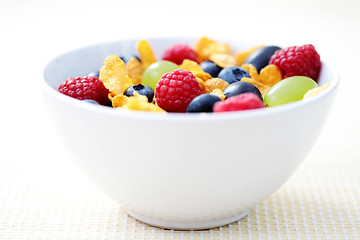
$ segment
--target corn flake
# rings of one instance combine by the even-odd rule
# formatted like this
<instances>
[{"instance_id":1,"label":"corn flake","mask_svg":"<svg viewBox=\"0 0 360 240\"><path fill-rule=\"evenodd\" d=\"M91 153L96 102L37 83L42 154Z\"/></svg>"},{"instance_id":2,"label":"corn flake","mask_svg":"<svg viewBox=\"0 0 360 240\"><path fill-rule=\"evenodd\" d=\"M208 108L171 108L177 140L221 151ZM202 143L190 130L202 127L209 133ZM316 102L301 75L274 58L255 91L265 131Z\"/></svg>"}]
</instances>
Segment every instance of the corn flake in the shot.
<instances>
[{"instance_id":1,"label":"corn flake","mask_svg":"<svg viewBox=\"0 0 360 240\"><path fill-rule=\"evenodd\" d=\"M206 91L207 93L211 93L213 90L218 89L222 91L229 85L229 83L219 78L213 78L205 82Z\"/></svg>"},{"instance_id":2,"label":"corn flake","mask_svg":"<svg viewBox=\"0 0 360 240\"><path fill-rule=\"evenodd\" d=\"M255 46L246 51L238 53L235 57L238 67L239 66L243 65L248 57L256 50L260 48L265 47L265 45L257 45L259 46Z\"/></svg>"},{"instance_id":3,"label":"corn flake","mask_svg":"<svg viewBox=\"0 0 360 240\"><path fill-rule=\"evenodd\" d=\"M201 62L209 59L212 54L230 54L230 48L228 44L222 44L208 38L204 37L203 37L196 43L195 47L195 51L197 54L199 58L199 62Z\"/></svg>"},{"instance_id":4,"label":"corn flake","mask_svg":"<svg viewBox=\"0 0 360 240\"><path fill-rule=\"evenodd\" d=\"M216 53L218 54L214 54L210 55L209 60L215 63L222 68L231 67L236 66L236 60L232 55L228 54L220 53Z\"/></svg>"},{"instance_id":5,"label":"corn flake","mask_svg":"<svg viewBox=\"0 0 360 240\"><path fill-rule=\"evenodd\" d=\"M138 43L137 48L138 52L139 52L143 68L144 71L148 66L149 66L157 61L154 53L148 41L144 40L142 40Z\"/></svg>"},{"instance_id":6,"label":"corn flake","mask_svg":"<svg viewBox=\"0 0 360 240\"><path fill-rule=\"evenodd\" d=\"M268 92L271 87L262 83L261 81L255 80L251 78L247 78L245 77L241 79L241 81L245 81L250 83L254 85L254 86L258 88L262 95L263 97Z\"/></svg>"},{"instance_id":7,"label":"corn flake","mask_svg":"<svg viewBox=\"0 0 360 240\"><path fill-rule=\"evenodd\" d=\"M117 95L122 94L126 88L132 85L133 85L132 81L126 77L126 68L125 64L119 57L112 54L105 59L104 64L100 71L100 75L99 79L104 85L112 94Z\"/></svg>"},{"instance_id":8,"label":"corn flake","mask_svg":"<svg viewBox=\"0 0 360 240\"><path fill-rule=\"evenodd\" d=\"M262 69L261 68L260 75L259 74L262 83L271 87L277 83L281 80L282 80L282 74L280 69L275 65L269 64L271 65L268 65Z\"/></svg>"},{"instance_id":9,"label":"corn flake","mask_svg":"<svg viewBox=\"0 0 360 240\"><path fill-rule=\"evenodd\" d=\"M251 78L257 81L261 80L260 79L259 75L256 68L251 64L245 64L241 66L241 67L249 73L250 77Z\"/></svg>"},{"instance_id":10,"label":"corn flake","mask_svg":"<svg viewBox=\"0 0 360 240\"><path fill-rule=\"evenodd\" d=\"M215 89L209 94L213 95L218 96L222 101L225 100L226 97L223 92L219 89Z\"/></svg>"},{"instance_id":11,"label":"corn flake","mask_svg":"<svg viewBox=\"0 0 360 240\"><path fill-rule=\"evenodd\" d=\"M125 105L127 101L128 97L122 94L120 94L115 96L110 99L112 102L112 106L115 108L121 107Z\"/></svg>"},{"instance_id":12,"label":"corn flake","mask_svg":"<svg viewBox=\"0 0 360 240\"><path fill-rule=\"evenodd\" d=\"M202 68L200 66L197 62L187 59L184 59L182 63L179 67L181 69L185 70L190 71L195 75L196 73L203 72Z\"/></svg>"},{"instance_id":13,"label":"corn flake","mask_svg":"<svg viewBox=\"0 0 360 240\"><path fill-rule=\"evenodd\" d=\"M196 77L201 79L205 82L210 79L212 79L212 77L209 73L205 72L198 72L194 74Z\"/></svg>"},{"instance_id":14,"label":"corn flake","mask_svg":"<svg viewBox=\"0 0 360 240\"><path fill-rule=\"evenodd\" d=\"M199 84L202 89L202 93L207 93L206 87L204 82L201 78L197 78Z\"/></svg>"},{"instance_id":15,"label":"corn flake","mask_svg":"<svg viewBox=\"0 0 360 240\"><path fill-rule=\"evenodd\" d=\"M132 110L143 111L158 112L162 113L166 113L166 111L159 107L159 106L152 103L149 103L147 97L134 92L134 96L128 97L125 104L119 109L123 109Z\"/></svg>"},{"instance_id":16,"label":"corn flake","mask_svg":"<svg viewBox=\"0 0 360 240\"><path fill-rule=\"evenodd\" d=\"M126 68L127 74L134 84L140 84L142 80L142 77L144 70L141 63L137 58L133 57L131 58L130 58L126 65Z\"/></svg>"},{"instance_id":17,"label":"corn flake","mask_svg":"<svg viewBox=\"0 0 360 240\"><path fill-rule=\"evenodd\" d=\"M327 83L323 85L324 86L314 88L310 90L307 92L306 93L303 98L303 99L307 99L312 97L326 90L329 86L329 84Z\"/></svg>"},{"instance_id":18,"label":"corn flake","mask_svg":"<svg viewBox=\"0 0 360 240\"><path fill-rule=\"evenodd\" d=\"M201 79L201 80L205 82L206 81L209 79L213 78L212 77L209 73L203 71L203 70L197 62L187 59L185 59L179 67L181 69L189 71L193 73L196 77Z\"/></svg>"},{"instance_id":19,"label":"corn flake","mask_svg":"<svg viewBox=\"0 0 360 240\"><path fill-rule=\"evenodd\" d=\"M250 78L244 78L240 81L246 81L253 84L254 85L258 88L262 95L263 97L267 93L270 88L282 79L282 75L280 70L277 66L273 65L268 65L261 70L259 75L256 68L251 64L243 64L245 65L240 66L250 73Z\"/></svg>"}]
</instances>

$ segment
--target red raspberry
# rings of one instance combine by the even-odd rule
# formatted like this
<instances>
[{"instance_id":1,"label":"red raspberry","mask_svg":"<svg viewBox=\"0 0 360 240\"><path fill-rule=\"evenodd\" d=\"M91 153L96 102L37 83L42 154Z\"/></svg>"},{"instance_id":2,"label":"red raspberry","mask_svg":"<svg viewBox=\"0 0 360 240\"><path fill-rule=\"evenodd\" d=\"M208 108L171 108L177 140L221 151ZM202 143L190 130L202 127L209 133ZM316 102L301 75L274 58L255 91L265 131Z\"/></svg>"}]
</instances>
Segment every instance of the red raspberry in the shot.
<instances>
[{"instance_id":1,"label":"red raspberry","mask_svg":"<svg viewBox=\"0 0 360 240\"><path fill-rule=\"evenodd\" d=\"M192 48L185 44L177 44L171 47L166 50L165 51L163 55L163 60L165 60L173 62L179 65L183 62L184 59L187 59L198 62L197 61L197 56L195 52Z\"/></svg>"},{"instance_id":2,"label":"red raspberry","mask_svg":"<svg viewBox=\"0 0 360 240\"><path fill-rule=\"evenodd\" d=\"M213 111L216 112L239 111L242 110L254 109L259 108L263 108L265 107L263 103L257 94L249 92L245 93L244 93L225 99L227 100L217 102L214 104Z\"/></svg>"},{"instance_id":3,"label":"red raspberry","mask_svg":"<svg viewBox=\"0 0 360 240\"><path fill-rule=\"evenodd\" d=\"M106 105L109 101L108 96L109 92L98 78L98 77L85 76L83 77L69 78L59 86L59 92L71 97L81 100L90 99L95 101L102 105Z\"/></svg>"},{"instance_id":4,"label":"red raspberry","mask_svg":"<svg viewBox=\"0 0 360 240\"><path fill-rule=\"evenodd\" d=\"M159 81L156 87L155 95L157 104L162 108L167 111L172 112L185 112L190 102L196 97L202 93L202 89L193 73L182 69L178 69L170 73L165 73Z\"/></svg>"},{"instance_id":5,"label":"red raspberry","mask_svg":"<svg viewBox=\"0 0 360 240\"><path fill-rule=\"evenodd\" d=\"M269 64L273 64L277 66L282 72L283 78L287 78L293 76L306 76L311 78L316 81L320 72L321 66L320 56L315 49L313 45L308 44L303 46L294 46L276 51L269 61Z\"/></svg>"}]
</instances>

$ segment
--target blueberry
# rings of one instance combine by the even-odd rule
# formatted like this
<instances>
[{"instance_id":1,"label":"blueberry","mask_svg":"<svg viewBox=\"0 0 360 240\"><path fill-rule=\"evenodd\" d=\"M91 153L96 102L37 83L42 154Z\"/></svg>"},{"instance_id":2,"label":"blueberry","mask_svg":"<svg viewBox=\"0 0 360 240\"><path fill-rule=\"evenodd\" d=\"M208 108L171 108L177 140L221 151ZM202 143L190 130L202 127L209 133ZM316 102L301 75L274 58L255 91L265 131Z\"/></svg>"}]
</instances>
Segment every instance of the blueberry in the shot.
<instances>
[{"instance_id":1,"label":"blueberry","mask_svg":"<svg viewBox=\"0 0 360 240\"><path fill-rule=\"evenodd\" d=\"M154 96L154 92L152 88L148 86L145 86L141 84L136 84L138 85L133 85L129 87L124 91L124 95L129 96L134 96L133 92L135 91L141 95L143 95L147 97L148 98L148 102L152 102Z\"/></svg>"},{"instance_id":2,"label":"blueberry","mask_svg":"<svg viewBox=\"0 0 360 240\"><path fill-rule=\"evenodd\" d=\"M205 61L201 63L200 62L200 66L203 70L204 71L208 73L214 78L216 78L221 70L223 69L213 62L209 61Z\"/></svg>"},{"instance_id":3,"label":"blueberry","mask_svg":"<svg viewBox=\"0 0 360 240\"><path fill-rule=\"evenodd\" d=\"M188 106L186 112L213 112L213 105L217 102L222 100L217 96L209 94L202 94L193 99Z\"/></svg>"},{"instance_id":4,"label":"blueberry","mask_svg":"<svg viewBox=\"0 0 360 240\"><path fill-rule=\"evenodd\" d=\"M94 72L89 72L91 73L87 74L87 76L94 77L99 77L100 73L100 71L92 71Z\"/></svg>"},{"instance_id":5,"label":"blueberry","mask_svg":"<svg viewBox=\"0 0 360 240\"><path fill-rule=\"evenodd\" d=\"M119 56L121 57L119 58L123 60L125 64L133 57L137 58L141 63L141 60L140 59L137 55L133 54L126 54L121 56Z\"/></svg>"},{"instance_id":6,"label":"blueberry","mask_svg":"<svg viewBox=\"0 0 360 240\"><path fill-rule=\"evenodd\" d=\"M100 104L94 100L89 99L85 99L83 100L82 101L93 104L98 105Z\"/></svg>"},{"instance_id":7,"label":"blueberry","mask_svg":"<svg viewBox=\"0 0 360 240\"><path fill-rule=\"evenodd\" d=\"M280 47L274 46L265 46L267 47L260 48L256 50L252 53L250 55L246 60L245 63L247 64L251 64L256 68L259 73L261 69L268 65L271 57L277 50L281 49Z\"/></svg>"},{"instance_id":8,"label":"blueberry","mask_svg":"<svg viewBox=\"0 0 360 240\"><path fill-rule=\"evenodd\" d=\"M261 93L258 89L257 87L256 87L252 84L248 82L243 81L239 81L231 84L224 89L223 92L226 97L227 98L244 93L249 92L251 92L257 94L262 101L263 99Z\"/></svg>"},{"instance_id":9,"label":"blueberry","mask_svg":"<svg viewBox=\"0 0 360 240\"><path fill-rule=\"evenodd\" d=\"M251 78L248 72L244 69L240 67L228 67L221 70L217 77L222 79L230 84L240 81L243 77Z\"/></svg>"}]
</instances>

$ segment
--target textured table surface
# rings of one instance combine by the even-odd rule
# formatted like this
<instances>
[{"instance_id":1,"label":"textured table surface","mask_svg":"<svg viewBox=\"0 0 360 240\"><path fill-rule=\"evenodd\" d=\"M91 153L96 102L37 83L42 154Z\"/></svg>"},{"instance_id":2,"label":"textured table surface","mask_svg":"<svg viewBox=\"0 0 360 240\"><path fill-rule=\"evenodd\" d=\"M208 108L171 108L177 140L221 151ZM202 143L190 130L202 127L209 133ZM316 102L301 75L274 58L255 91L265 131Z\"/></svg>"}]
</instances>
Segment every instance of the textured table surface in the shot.
<instances>
[{"instance_id":1,"label":"textured table surface","mask_svg":"<svg viewBox=\"0 0 360 240\"><path fill-rule=\"evenodd\" d=\"M320 1L252 1L248 2L224 0L219 6L218 1L182 1L183 5L176 8L166 1L137 2L125 1L47 1L35 0L30 2L3 0L0 4L0 64L1 68L0 167L0 240L17 239L360 239L360 109L357 101L360 85L358 70L360 16L358 16L359 2L355 0L343 1L326 1L326 12ZM250 33L242 38L248 41L278 43L285 46L294 44L314 43L323 58L333 63L340 73L341 83L333 109L320 137L311 152L297 171L278 191L257 205L248 216L239 221L223 227L201 231L180 231L164 230L146 225L130 217L114 202L88 182L62 147L44 109L39 84L42 78L42 69L49 59L65 51L95 43L129 38L142 38L158 36L220 36L226 39L245 32ZM182 31L174 27L174 16L180 18L186 10L188 15L178 20L187 30Z\"/></svg>"},{"instance_id":2,"label":"textured table surface","mask_svg":"<svg viewBox=\"0 0 360 240\"><path fill-rule=\"evenodd\" d=\"M360 161L356 160L327 159L321 160L312 154L289 181L277 192L256 206L249 215L241 220L222 227L209 230L197 231L179 231L165 230L149 226L138 221L129 216L114 202L108 198L87 182L79 172L76 167L69 162L65 163L56 158L57 164L51 161L40 163L41 167L36 164L15 165L0 169L0 239L360 239Z\"/></svg>"}]
</instances>

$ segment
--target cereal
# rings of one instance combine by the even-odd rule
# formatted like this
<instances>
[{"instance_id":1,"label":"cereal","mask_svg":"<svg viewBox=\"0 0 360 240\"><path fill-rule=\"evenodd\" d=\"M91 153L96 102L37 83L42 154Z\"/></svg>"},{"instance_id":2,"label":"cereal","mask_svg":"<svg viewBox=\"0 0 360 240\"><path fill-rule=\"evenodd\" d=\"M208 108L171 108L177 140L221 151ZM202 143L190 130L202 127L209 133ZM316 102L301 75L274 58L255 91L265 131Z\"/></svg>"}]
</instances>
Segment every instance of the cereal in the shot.
<instances>
[{"instance_id":1,"label":"cereal","mask_svg":"<svg viewBox=\"0 0 360 240\"><path fill-rule=\"evenodd\" d=\"M273 65L269 65L262 69L259 74L254 66L250 64L245 64L241 67L250 73L250 78L243 78L242 81L246 81L253 84L254 85L258 88L262 95L263 97L267 93L270 88L282 79L282 77L281 72L277 66Z\"/></svg>"},{"instance_id":2,"label":"cereal","mask_svg":"<svg viewBox=\"0 0 360 240\"><path fill-rule=\"evenodd\" d=\"M226 97L222 91L223 90L218 89L214 89L211 93L210 91L210 94L218 96L222 101L225 100Z\"/></svg>"},{"instance_id":3,"label":"cereal","mask_svg":"<svg viewBox=\"0 0 360 240\"><path fill-rule=\"evenodd\" d=\"M254 86L258 88L258 89L261 93L262 96L266 96L265 95L271 87L262 83L261 81L250 78L247 78L245 77L241 79L241 81L245 81L250 83L254 85Z\"/></svg>"},{"instance_id":4,"label":"cereal","mask_svg":"<svg viewBox=\"0 0 360 240\"><path fill-rule=\"evenodd\" d=\"M243 64L245 65L240 66L244 69L249 73L251 78L256 81L259 81L260 77L259 79L259 75L256 68L253 65L249 64Z\"/></svg>"},{"instance_id":5,"label":"cereal","mask_svg":"<svg viewBox=\"0 0 360 240\"><path fill-rule=\"evenodd\" d=\"M124 95L120 94L118 95L117 95L113 97L109 97L112 103L112 106L115 108L121 107L126 104L128 97Z\"/></svg>"},{"instance_id":6,"label":"cereal","mask_svg":"<svg viewBox=\"0 0 360 240\"><path fill-rule=\"evenodd\" d=\"M205 72L198 72L194 74L196 77L201 79L205 82L209 80L210 79L212 79L212 77L209 73Z\"/></svg>"},{"instance_id":7,"label":"cereal","mask_svg":"<svg viewBox=\"0 0 360 240\"><path fill-rule=\"evenodd\" d=\"M204 81L200 78L197 77L196 79L198 80L199 84L202 89L202 93L207 93L207 91Z\"/></svg>"},{"instance_id":8,"label":"cereal","mask_svg":"<svg viewBox=\"0 0 360 240\"><path fill-rule=\"evenodd\" d=\"M236 59L231 55L230 54L218 53L219 54L214 54L210 55L209 60L214 62L215 63L219 66L223 68L229 67L236 66Z\"/></svg>"},{"instance_id":9,"label":"cereal","mask_svg":"<svg viewBox=\"0 0 360 240\"><path fill-rule=\"evenodd\" d=\"M212 78L210 74L203 71L199 64L196 62L191 60L185 59L181 65L178 67L181 69L189 71L193 73L196 77L200 79L204 82Z\"/></svg>"},{"instance_id":10,"label":"cereal","mask_svg":"<svg viewBox=\"0 0 360 240\"><path fill-rule=\"evenodd\" d=\"M99 79L110 92L115 95L122 94L126 88L134 84L132 82L129 78L126 78L126 67L124 62L117 56L111 54L105 59L104 64L100 71L100 75Z\"/></svg>"},{"instance_id":11,"label":"cereal","mask_svg":"<svg viewBox=\"0 0 360 240\"><path fill-rule=\"evenodd\" d=\"M201 61L209 60L210 56L213 54L222 54L220 53L226 54L230 54L230 48L228 44L222 44L210 39L203 37L196 43L195 47L195 51L197 54L201 63Z\"/></svg>"},{"instance_id":12,"label":"cereal","mask_svg":"<svg viewBox=\"0 0 360 240\"><path fill-rule=\"evenodd\" d=\"M235 57L236 61L238 66L240 66L244 64L246 60L250 55L252 53L256 50L265 46L266 45L259 45L254 47L253 47L246 51L238 53Z\"/></svg>"},{"instance_id":13,"label":"cereal","mask_svg":"<svg viewBox=\"0 0 360 240\"><path fill-rule=\"evenodd\" d=\"M269 64L271 65L268 65L262 69L261 68L260 75L259 75L262 82L263 83L271 87L281 80L282 80L282 75L280 69L275 65Z\"/></svg>"},{"instance_id":14,"label":"cereal","mask_svg":"<svg viewBox=\"0 0 360 240\"><path fill-rule=\"evenodd\" d=\"M159 106L152 103L149 103L147 97L139 94L136 92L134 92L134 96L130 97L127 97L127 101L126 99L124 106L123 104L120 109L134 110L139 111L147 111L154 112L165 113L167 112L159 107Z\"/></svg>"},{"instance_id":15,"label":"cereal","mask_svg":"<svg viewBox=\"0 0 360 240\"><path fill-rule=\"evenodd\" d=\"M219 78L213 78L205 82L206 91L207 93L211 93L213 90L218 89L222 91L229 85L229 83Z\"/></svg>"},{"instance_id":16,"label":"cereal","mask_svg":"<svg viewBox=\"0 0 360 240\"><path fill-rule=\"evenodd\" d=\"M144 70L149 66L157 61L152 49L151 49L150 45L147 41L143 40L142 40L138 43L137 48L137 49L140 55L142 64Z\"/></svg>"},{"instance_id":17,"label":"cereal","mask_svg":"<svg viewBox=\"0 0 360 240\"><path fill-rule=\"evenodd\" d=\"M203 72L202 68L200 66L197 62L187 59L185 59L179 67L179 68L184 70L191 71L194 75L199 72Z\"/></svg>"},{"instance_id":18,"label":"cereal","mask_svg":"<svg viewBox=\"0 0 360 240\"><path fill-rule=\"evenodd\" d=\"M144 70L141 63L137 58L133 57L127 62L126 67L127 74L134 84L140 84L142 80L142 76L144 72Z\"/></svg>"},{"instance_id":19,"label":"cereal","mask_svg":"<svg viewBox=\"0 0 360 240\"><path fill-rule=\"evenodd\" d=\"M329 86L329 84L327 83L323 85L324 86L314 88L310 90L307 92L306 93L303 98L303 99L307 99L312 97L326 90Z\"/></svg>"}]
</instances>

